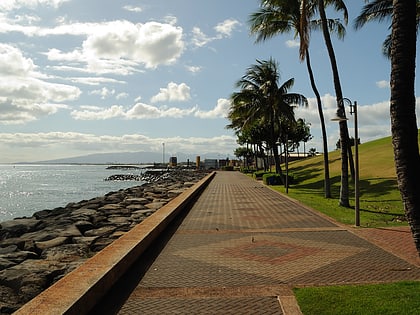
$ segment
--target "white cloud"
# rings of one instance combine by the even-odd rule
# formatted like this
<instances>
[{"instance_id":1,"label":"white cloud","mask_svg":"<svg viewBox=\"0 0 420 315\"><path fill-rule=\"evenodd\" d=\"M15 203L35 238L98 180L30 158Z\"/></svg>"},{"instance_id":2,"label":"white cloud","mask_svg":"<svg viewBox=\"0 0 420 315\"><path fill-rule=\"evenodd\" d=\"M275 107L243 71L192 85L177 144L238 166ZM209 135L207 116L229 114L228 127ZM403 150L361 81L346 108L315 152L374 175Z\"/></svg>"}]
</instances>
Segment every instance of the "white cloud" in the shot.
<instances>
[{"instance_id":1,"label":"white cloud","mask_svg":"<svg viewBox=\"0 0 420 315\"><path fill-rule=\"evenodd\" d=\"M202 69L202 67L198 66L186 66L187 71L191 72L192 73L197 73L201 71Z\"/></svg>"},{"instance_id":2,"label":"white cloud","mask_svg":"<svg viewBox=\"0 0 420 315\"><path fill-rule=\"evenodd\" d=\"M49 6L55 8L57 8L66 2L71 1L72 0L1 0L0 5L0 9L4 11L8 11L21 8L35 8L41 6Z\"/></svg>"},{"instance_id":3,"label":"white cloud","mask_svg":"<svg viewBox=\"0 0 420 315\"><path fill-rule=\"evenodd\" d=\"M50 61L66 62L72 64L61 65L56 70L64 70L83 71L100 74L107 73L112 73L124 75L139 71L139 65L148 68L155 68L161 65L169 65L175 63L184 52L185 46L183 39L183 29L176 25L176 18L172 16L167 16L167 22L161 23L152 21L144 23L135 23L125 20L118 20L93 23L68 23L62 19L60 26L45 28L37 26L19 24L17 20L11 20L0 14L0 33L19 32L28 36L61 36L65 35L76 36L86 36L82 44L77 48L71 51L66 51L56 48L51 48L45 53ZM224 30L220 27L224 32L228 32L228 26Z\"/></svg>"},{"instance_id":4,"label":"white cloud","mask_svg":"<svg viewBox=\"0 0 420 315\"><path fill-rule=\"evenodd\" d=\"M97 95L101 96L101 99L105 99L110 97L114 95L115 95L116 91L117 90L113 89L111 90L105 87L101 88L103 89L98 90L94 90L88 93L91 95Z\"/></svg>"},{"instance_id":5,"label":"white cloud","mask_svg":"<svg viewBox=\"0 0 420 315\"><path fill-rule=\"evenodd\" d=\"M127 5L122 8L126 10L127 10L127 11L139 13L143 11L141 7L129 5Z\"/></svg>"},{"instance_id":6,"label":"white cloud","mask_svg":"<svg viewBox=\"0 0 420 315\"><path fill-rule=\"evenodd\" d=\"M118 105L114 105L109 108L93 107L91 106L87 107L85 106L80 108L80 110L75 110L70 113L72 117L77 120L103 120L115 118L126 119L132 120L133 119L147 119L170 118L181 118L187 116L191 116L196 110L196 106L188 109L184 109L173 107L168 108L166 107L157 107L142 103L136 103L132 108L125 110L123 106Z\"/></svg>"},{"instance_id":7,"label":"white cloud","mask_svg":"<svg viewBox=\"0 0 420 315\"><path fill-rule=\"evenodd\" d=\"M184 49L184 44L182 40L182 28L173 26L169 24L165 24L154 22L150 22L143 24L136 24L126 21L114 21L105 24L102 32L94 33L90 34L83 44L83 53L85 57L94 57L94 59L113 60L117 60L126 59L142 63L148 68L153 68L162 64L170 64L176 61L180 56Z\"/></svg>"},{"instance_id":8,"label":"white cloud","mask_svg":"<svg viewBox=\"0 0 420 315\"><path fill-rule=\"evenodd\" d=\"M105 120L120 117L125 117L124 107L118 105L114 105L108 108L103 108L92 106L86 106L80 108L83 110L75 110L70 113L72 117L77 120Z\"/></svg>"},{"instance_id":9,"label":"white cloud","mask_svg":"<svg viewBox=\"0 0 420 315\"><path fill-rule=\"evenodd\" d=\"M182 28L171 24L154 22L141 23L135 24L125 20L117 20L99 23L76 23L60 25L54 28L45 28L18 26L7 22L0 23L0 32L21 32L29 36L71 35L76 36L87 36L79 48L66 52L56 48L50 48L46 54L50 61L67 62L73 65L56 69L62 70L85 71L95 73L112 73L124 75L139 71L138 66L143 65L147 68L155 68L160 65L170 65L177 61L184 51L183 32ZM81 70L82 65L86 65L86 69Z\"/></svg>"},{"instance_id":10,"label":"white cloud","mask_svg":"<svg viewBox=\"0 0 420 315\"><path fill-rule=\"evenodd\" d=\"M300 42L299 41L294 39L295 40L287 40L286 43L285 43L287 47L292 48L298 47L300 46Z\"/></svg>"},{"instance_id":11,"label":"white cloud","mask_svg":"<svg viewBox=\"0 0 420 315\"><path fill-rule=\"evenodd\" d=\"M41 21L41 19L39 16L35 15L24 14L22 15L16 15L14 18L15 23L19 24L23 24L32 25Z\"/></svg>"},{"instance_id":12,"label":"white cloud","mask_svg":"<svg viewBox=\"0 0 420 315\"><path fill-rule=\"evenodd\" d=\"M210 42L214 40L214 38L212 38L203 33L199 27L194 27L192 31L192 42L195 46L199 47L203 47L204 46Z\"/></svg>"},{"instance_id":13,"label":"white cloud","mask_svg":"<svg viewBox=\"0 0 420 315\"><path fill-rule=\"evenodd\" d=\"M228 99L224 99L220 98L222 99L218 99L217 104L215 108L209 111L201 111L199 110L194 114L198 117L203 119L226 118L230 107L230 102Z\"/></svg>"},{"instance_id":14,"label":"white cloud","mask_svg":"<svg viewBox=\"0 0 420 315\"><path fill-rule=\"evenodd\" d=\"M100 85L106 83L116 83L123 84L127 82L123 81L120 81L112 78L100 77L72 77L68 78L65 79L67 79L74 83L78 83L83 84L94 86Z\"/></svg>"},{"instance_id":15,"label":"white cloud","mask_svg":"<svg viewBox=\"0 0 420 315\"><path fill-rule=\"evenodd\" d=\"M390 85L389 81L383 80L376 82L377 87L382 88L389 88L390 86Z\"/></svg>"},{"instance_id":16,"label":"white cloud","mask_svg":"<svg viewBox=\"0 0 420 315\"><path fill-rule=\"evenodd\" d=\"M8 76L18 76L23 77L31 75L34 71L36 67L31 59L25 58L20 50L10 45L4 44L0 44L0 74Z\"/></svg>"},{"instance_id":17,"label":"white cloud","mask_svg":"<svg viewBox=\"0 0 420 315\"><path fill-rule=\"evenodd\" d=\"M56 113L60 108L67 108L67 105L57 103L76 100L80 96L81 92L77 87L62 84L52 83L45 80L46 75L38 71L38 68L31 59L24 57L21 51L17 48L10 45L0 44L0 75L2 79L0 82L0 109L1 113L0 124L20 124L35 120L42 116Z\"/></svg>"},{"instance_id":18,"label":"white cloud","mask_svg":"<svg viewBox=\"0 0 420 315\"><path fill-rule=\"evenodd\" d=\"M176 119L188 117L194 117L202 119L208 119L225 118L228 112L230 104L230 101L226 99L219 99L216 106L212 109L208 111L198 109L198 106L194 106L190 108L167 107L167 106L158 107L140 102L140 98L138 98L137 103L129 109L125 109L122 105L114 105L108 108L104 108L96 106L82 106L77 110L73 110L70 115L77 120L95 120L118 119L125 119L129 120L138 119L138 120L145 119L174 118Z\"/></svg>"},{"instance_id":19,"label":"white cloud","mask_svg":"<svg viewBox=\"0 0 420 315\"><path fill-rule=\"evenodd\" d=\"M160 88L160 92L156 95L151 98L151 103L170 101L168 102L179 101L186 101L190 99L191 98L190 93L190 88L187 84L183 83L179 84L172 82L168 83L168 84L166 88Z\"/></svg>"},{"instance_id":20,"label":"white cloud","mask_svg":"<svg viewBox=\"0 0 420 315\"><path fill-rule=\"evenodd\" d=\"M190 116L192 114L196 111L196 106L188 109L184 109L173 107L168 108L164 107L160 108L145 104L141 103L136 103L134 107L127 111L125 117L128 119L148 119L169 117L170 118L181 118L186 116Z\"/></svg>"},{"instance_id":21,"label":"white cloud","mask_svg":"<svg viewBox=\"0 0 420 315\"><path fill-rule=\"evenodd\" d=\"M123 92L118 94L117 93L116 98L118 100L128 98L129 94L125 92Z\"/></svg>"},{"instance_id":22,"label":"white cloud","mask_svg":"<svg viewBox=\"0 0 420 315\"><path fill-rule=\"evenodd\" d=\"M163 20L164 20L164 22L169 24L172 25L176 25L178 21L177 17L172 15L168 15L166 16L165 16Z\"/></svg>"},{"instance_id":23,"label":"white cloud","mask_svg":"<svg viewBox=\"0 0 420 315\"><path fill-rule=\"evenodd\" d=\"M216 25L215 29L217 32L225 37L229 37L233 34L232 33L236 26L240 25L239 21L232 19L228 19Z\"/></svg>"},{"instance_id":24,"label":"white cloud","mask_svg":"<svg viewBox=\"0 0 420 315\"><path fill-rule=\"evenodd\" d=\"M209 36L204 33L199 27L194 27L192 30L192 42L194 46L198 47L202 47L213 41L218 40L225 38L231 37L232 33L236 26L241 25L237 20L229 19L216 25L214 28L217 33L215 36Z\"/></svg>"},{"instance_id":25,"label":"white cloud","mask_svg":"<svg viewBox=\"0 0 420 315\"><path fill-rule=\"evenodd\" d=\"M24 124L33 121L38 120L40 117L54 114L60 109L67 109L68 106L60 104L34 104L23 106L15 106L11 100L2 98L0 101L0 124L5 125L11 125Z\"/></svg>"}]
</instances>

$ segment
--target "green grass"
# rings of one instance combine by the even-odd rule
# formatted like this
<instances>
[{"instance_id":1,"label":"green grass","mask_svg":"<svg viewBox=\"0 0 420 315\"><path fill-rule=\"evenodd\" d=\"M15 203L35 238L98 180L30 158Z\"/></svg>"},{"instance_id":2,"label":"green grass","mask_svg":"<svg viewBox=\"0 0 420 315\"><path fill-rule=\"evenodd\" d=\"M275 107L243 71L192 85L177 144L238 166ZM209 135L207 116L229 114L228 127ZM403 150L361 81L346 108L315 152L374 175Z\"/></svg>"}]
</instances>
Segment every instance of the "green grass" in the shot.
<instances>
[{"instance_id":1,"label":"green grass","mask_svg":"<svg viewBox=\"0 0 420 315\"><path fill-rule=\"evenodd\" d=\"M382 139L359 145L360 185L360 219L362 227L380 227L406 225L403 206L397 185L391 138L387 137ZM345 224L354 224L354 188L353 181L349 178L350 200L351 208L342 207L338 205L341 168L341 159L339 151L329 152L330 176L332 199L324 199L324 178L323 155L289 163L289 174L293 175L296 183L289 187L289 196ZM273 186L273 188L284 193L286 189L282 186Z\"/></svg>"},{"instance_id":2,"label":"green grass","mask_svg":"<svg viewBox=\"0 0 420 315\"><path fill-rule=\"evenodd\" d=\"M420 300L419 296L420 288L420 282L407 281L395 283L374 285L346 286L316 287L308 288L295 288L294 292L301 310L304 315L327 315L331 314L350 315L366 314L373 315L393 314L398 315L402 314L407 315L415 315L420 314Z\"/></svg>"}]
</instances>

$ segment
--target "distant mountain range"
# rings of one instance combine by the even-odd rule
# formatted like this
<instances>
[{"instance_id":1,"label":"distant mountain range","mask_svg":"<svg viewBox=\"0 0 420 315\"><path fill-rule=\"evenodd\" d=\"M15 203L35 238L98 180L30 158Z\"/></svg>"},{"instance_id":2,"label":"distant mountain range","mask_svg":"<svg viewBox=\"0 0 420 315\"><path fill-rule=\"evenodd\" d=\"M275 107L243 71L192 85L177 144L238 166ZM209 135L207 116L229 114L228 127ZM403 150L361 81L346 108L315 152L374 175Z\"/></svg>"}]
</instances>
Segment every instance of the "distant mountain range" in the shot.
<instances>
[{"instance_id":1,"label":"distant mountain range","mask_svg":"<svg viewBox=\"0 0 420 315\"><path fill-rule=\"evenodd\" d=\"M162 163L163 158L163 154L152 152L123 152L119 153L103 153L93 154L75 157L41 161L35 162L41 164L145 164ZM189 159L190 162L195 163L196 157L200 156L201 160L212 158L225 159L225 155L214 153L201 155L197 154L192 154L178 153L172 156L176 157L178 162L185 162ZM165 163L169 162L170 155L165 155Z\"/></svg>"}]
</instances>

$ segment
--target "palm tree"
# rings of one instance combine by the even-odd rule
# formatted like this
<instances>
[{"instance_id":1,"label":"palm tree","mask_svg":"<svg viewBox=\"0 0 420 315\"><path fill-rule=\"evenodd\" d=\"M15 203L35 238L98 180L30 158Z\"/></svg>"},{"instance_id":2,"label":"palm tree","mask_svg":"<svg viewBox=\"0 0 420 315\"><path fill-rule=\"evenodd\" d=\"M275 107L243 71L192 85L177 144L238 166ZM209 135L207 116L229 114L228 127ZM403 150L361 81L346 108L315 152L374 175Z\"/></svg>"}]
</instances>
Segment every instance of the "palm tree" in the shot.
<instances>
[{"instance_id":1,"label":"palm tree","mask_svg":"<svg viewBox=\"0 0 420 315\"><path fill-rule=\"evenodd\" d=\"M415 98L415 67L416 45L417 19L416 14L417 0L393 0L392 25L391 66L391 121L392 139L398 184L404 205L406 216L409 223L417 250L420 257L420 196L419 192L420 182L420 159L418 141L418 129L416 121Z\"/></svg>"},{"instance_id":2,"label":"palm tree","mask_svg":"<svg viewBox=\"0 0 420 315\"><path fill-rule=\"evenodd\" d=\"M251 15L249 20L252 33L257 35L256 41L257 43L280 34L293 31L295 33L295 37L299 36L300 40L300 48L299 55L301 61L306 60L306 64L312 89L316 97L321 126L322 134L324 158L324 194L325 198L331 198L331 190L329 174L328 149L326 129L320 94L317 88L310 60L309 49L309 30L307 21L314 12L314 8L310 9L307 5L306 15L303 17L301 13L301 0L261 0L260 9ZM339 36L342 34L340 26L336 26ZM331 25L336 25L337 21L330 21Z\"/></svg>"},{"instance_id":3,"label":"palm tree","mask_svg":"<svg viewBox=\"0 0 420 315\"><path fill-rule=\"evenodd\" d=\"M345 4L342 0L317 0L318 7L324 39L330 60L333 76L334 87L336 96L337 106L337 111L341 117L345 117L345 111L344 107L343 96L335 53L333 48L327 16L326 17L325 5L334 5L335 10L343 12L344 21L347 25L348 17L348 13ZM339 122L341 149L341 159L342 163L341 172L341 183L339 205L346 207L350 207L349 202L348 166L349 157L352 162L351 148L348 144L349 136L347 123L346 119ZM306 10L304 6L302 10ZM351 167L352 171L353 167Z\"/></svg>"},{"instance_id":4,"label":"palm tree","mask_svg":"<svg viewBox=\"0 0 420 315\"><path fill-rule=\"evenodd\" d=\"M391 20L392 16L393 8L393 0L374 0L367 3L363 8L361 12L354 21L354 25L355 29L360 29L367 23L372 21L376 21L381 22L385 20ZM391 34L389 34L384 41L382 48L382 53L388 58L390 58L391 52ZM416 7L416 18L417 28L418 28L420 17L420 1L417 0Z\"/></svg>"},{"instance_id":5,"label":"palm tree","mask_svg":"<svg viewBox=\"0 0 420 315\"><path fill-rule=\"evenodd\" d=\"M253 125L264 126L268 132L267 142L274 155L276 169L276 173L281 174L280 159L278 149L278 142L282 128L281 120L294 121L294 114L292 105L303 105L307 106L307 100L303 95L295 93L287 93L294 83L294 79L289 79L279 87L278 82L280 77L277 63L272 59L266 61L260 61L248 68L245 74L235 85L241 90L232 94L231 99L231 107L228 116L232 123L226 127L231 128L248 128Z\"/></svg>"}]
</instances>

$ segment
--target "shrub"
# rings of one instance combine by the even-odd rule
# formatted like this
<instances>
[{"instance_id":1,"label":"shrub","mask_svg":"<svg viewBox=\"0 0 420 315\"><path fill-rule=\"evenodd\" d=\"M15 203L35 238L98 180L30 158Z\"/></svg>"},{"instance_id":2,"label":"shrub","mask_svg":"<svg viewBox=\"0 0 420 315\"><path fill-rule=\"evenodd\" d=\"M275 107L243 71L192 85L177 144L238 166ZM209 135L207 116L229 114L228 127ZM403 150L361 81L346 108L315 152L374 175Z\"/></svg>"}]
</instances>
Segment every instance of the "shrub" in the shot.
<instances>
[{"instance_id":1,"label":"shrub","mask_svg":"<svg viewBox=\"0 0 420 315\"><path fill-rule=\"evenodd\" d=\"M243 167L240 169L241 172L247 174L254 173L256 170L255 169L246 167L247 168Z\"/></svg>"},{"instance_id":2,"label":"shrub","mask_svg":"<svg viewBox=\"0 0 420 315\"><path fill-rule=\"evenodd\" d=\"M267 173L263 175L262 180L263 178L263 183L267 185L279 185L283 184L282 180L282 176L279 174L271 173Z\"/></svg>"},{"instance_id":3,"label":"shrub","mask_svg":"<svg viewBox=\"0 0 420 315\"><path fill-rule=\"evenodd\" d=\"M269 173L263 170L259 170L261 171L256 171L253 173L253 177L256 179L257 179L261 180L263 177L263 175Z\"/></svg>"},{"instance_id":4,"label":"shrub","mask_svg":"<svg viewBox=\"0 0 420 315\"><path fill-rule=\"evenodd\" d=\"M288 182L289 186L290 184L294 184L295 183L295 179L293 175L289 173L288 176ZM285 185L286 178L286 174L283 174L283 181Z\"/></svg>"}]
</instances>

